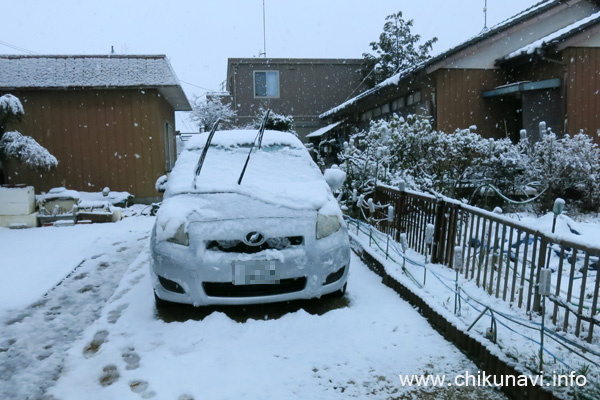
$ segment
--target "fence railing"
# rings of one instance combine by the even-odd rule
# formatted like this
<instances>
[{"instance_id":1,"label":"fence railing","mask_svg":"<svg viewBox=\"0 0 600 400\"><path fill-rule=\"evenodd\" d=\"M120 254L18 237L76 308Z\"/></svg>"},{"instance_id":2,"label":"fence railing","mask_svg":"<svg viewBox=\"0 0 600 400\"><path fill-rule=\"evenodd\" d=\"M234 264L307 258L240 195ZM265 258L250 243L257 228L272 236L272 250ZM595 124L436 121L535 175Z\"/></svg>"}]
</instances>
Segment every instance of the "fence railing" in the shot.
<instances>
[{"instance_id":1,"label":"fence railing","mask_svg":"<svg viewBox=\"0 0 600 400\"><path fill-rule=\"evenodd\" d=\"M405 233L410 247L418 252L431 255L431 262L453 267L455 246L462 247L463 261L461 273L465 278L472 281L492 295L529 312L541 312L541 297L538 287L541 268L552 268L553 295L547 297L551 302L552 321L557 328L575 335L592 343L595 325L600 325L598 300L600 283L598 275L600 248L534 229L524 224L501 215L466 205L454 200L410 191L402 191L378 186L374 195L375 204L391 204L395 210L392 223L386 219L385 208L378 208L373 218L379 230L390 235L398 241L401 233ZM425 236L427 224L434 224L433 244L427 245Z\"/></svg>"}]
</instances>

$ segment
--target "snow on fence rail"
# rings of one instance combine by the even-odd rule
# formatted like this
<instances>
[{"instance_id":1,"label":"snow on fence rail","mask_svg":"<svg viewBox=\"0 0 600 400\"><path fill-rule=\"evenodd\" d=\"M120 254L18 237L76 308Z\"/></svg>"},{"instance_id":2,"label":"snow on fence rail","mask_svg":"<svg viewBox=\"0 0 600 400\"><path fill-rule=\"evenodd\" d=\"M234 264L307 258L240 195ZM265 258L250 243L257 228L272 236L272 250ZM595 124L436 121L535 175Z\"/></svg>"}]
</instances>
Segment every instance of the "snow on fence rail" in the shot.
<instances>
[{"instance_id":1,"label":"snow on fence rail","mask_svg":"<svg viewBox=\"0 0 600 400\"><path fill-rule=\"evenodd\" d=\"M573 334L592 343L594 326L600 324L598 298L600 282L597 271L599 262L600 248L581 242L566 239L554 234L545 233L501 215L470 206L449 198L378 186L374 194L374 203L381 205L392 205L394 209L393 221L388 221L385 207L376 207L371 219L378 229L399 241L401 233L405 233L411 248L423 254L430 254L431 262L453 267L455 246L461 247L464 260L461 272L465 278L472 281L492 295L527 311L541 312L541 296L538 289L541 269L547 267L553 269L552 282L553 294L547 298L553 303L552 320L556 328ZM432 245L426 244L425 231L428 224L435 225Z\"/></svg>"}]
</instances>

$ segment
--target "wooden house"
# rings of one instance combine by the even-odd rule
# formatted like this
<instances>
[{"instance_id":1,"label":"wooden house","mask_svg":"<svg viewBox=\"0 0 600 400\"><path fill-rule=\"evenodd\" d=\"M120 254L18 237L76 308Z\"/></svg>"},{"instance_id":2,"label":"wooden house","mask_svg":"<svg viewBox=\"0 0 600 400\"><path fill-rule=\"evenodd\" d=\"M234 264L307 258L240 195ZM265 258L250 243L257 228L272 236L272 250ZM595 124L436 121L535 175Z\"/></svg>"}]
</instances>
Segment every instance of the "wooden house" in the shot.
<instances>
[{"instance_id":1,"label":"wooden house","mask_svg":"<svg viewBox=\"0 0 600 400\"><path fill-rule=\"evenodd\" d=\"M50 151L58 160L58 168L49 172L32 171L12 163L3 166L7 183L24 183L35 186L37 193L59 186L86 191L101 191L104 187L133 194L138 202L153 202L162 196L154 189L157 178L170 171L176 159L175 132L175 111L190 111L191 107L167 58L163 55L118 55L102 56L83 55L79 56L0 56L0 94L11 93L21 100L25 113L22 122L9 127L33 138Z\"/></svg>"}]
</instances>

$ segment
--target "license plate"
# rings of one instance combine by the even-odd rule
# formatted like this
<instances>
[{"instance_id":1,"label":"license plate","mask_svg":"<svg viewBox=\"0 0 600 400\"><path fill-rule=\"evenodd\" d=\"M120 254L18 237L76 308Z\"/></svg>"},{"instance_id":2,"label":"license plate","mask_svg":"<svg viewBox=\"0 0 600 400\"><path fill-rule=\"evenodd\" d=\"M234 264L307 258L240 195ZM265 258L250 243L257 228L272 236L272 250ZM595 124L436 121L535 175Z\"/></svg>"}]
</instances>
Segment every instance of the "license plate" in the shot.
<instances>
[{"instance_id":1,"label":"license plate","mask_svg":"<svg viewBox=\"0 0 600 400\"><path fill-rule=\"evenodd\" d=\"M244 261L235 261L233 264L233 285L272 284L277 284L280 282L279 269L278 263L273 260L248 260Z\"/></svg>"}]
</instances>

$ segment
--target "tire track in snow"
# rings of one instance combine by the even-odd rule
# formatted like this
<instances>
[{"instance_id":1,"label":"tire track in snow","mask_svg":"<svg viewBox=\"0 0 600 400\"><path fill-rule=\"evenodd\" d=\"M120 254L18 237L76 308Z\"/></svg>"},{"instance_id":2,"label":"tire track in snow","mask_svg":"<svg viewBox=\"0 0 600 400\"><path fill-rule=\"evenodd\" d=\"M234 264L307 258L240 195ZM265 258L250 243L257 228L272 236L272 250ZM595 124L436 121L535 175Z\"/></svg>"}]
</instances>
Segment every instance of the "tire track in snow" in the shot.
<instances>
[{"instance_id":1,"label":"tire track in snow","mask_svg":"<svg viewBox=\"0 0 600 400\"><path fill-rule=\"evenodd\" d=\"M60 375L66 351L85 329L97 319L106 302L113 294L127 268L147 244L147 232L141 232L124 243L114 243L112 252L96 255L83 261L64 279L37 302L0 320L0 399L20 400L25 399L52 399L43 395L45 390L55 382ZM118 320L118 310L113 317ZM102 346L99 339L97 346Z\"/></svg>"}]
</instances>

